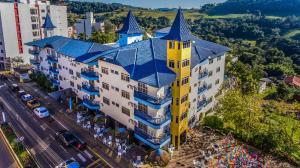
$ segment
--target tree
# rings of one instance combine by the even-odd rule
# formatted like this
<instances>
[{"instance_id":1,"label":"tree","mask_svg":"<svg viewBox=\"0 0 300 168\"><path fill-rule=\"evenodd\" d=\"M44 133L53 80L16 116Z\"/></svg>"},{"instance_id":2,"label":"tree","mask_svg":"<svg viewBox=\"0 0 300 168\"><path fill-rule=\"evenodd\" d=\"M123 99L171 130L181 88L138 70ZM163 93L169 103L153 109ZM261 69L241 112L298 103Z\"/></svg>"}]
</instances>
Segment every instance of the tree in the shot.
<instances>
[{"instance_id":1,"label":"tree","mask_svg":"<svg viewBox=\"0 0 300 168\"><path fill-rule=\"evenodd\" d=\"M111 43L115 41L116 39L116 34L114 33L103 33L99 31L97 31L93 33L90 39L91 41L102 44L109 43Z\"/></svg>"},{"instance_id":2,"label":"tree","mask_svg":"<svg viewBox=\"0 0 300 168\"><path fill-rule=\"evenodd\" d=\"M13 68L14 67L19 67L20 65L20 64L24 63L24 61L22 57L18 56L17 57L13 57L11 60Z\"/></svg>"},{"instance_id":3,"label":"tree","mask_svg":"<svg viewBox=\"0 0 300 168\"><path fill-rule=\"evenodd\" d=\"M223 123L222 119L217 116L213 115L214 116L205 116L203 120L203 125L216 129L223 129L223 127L224 123Z\"/></svg>"}]
</instances>

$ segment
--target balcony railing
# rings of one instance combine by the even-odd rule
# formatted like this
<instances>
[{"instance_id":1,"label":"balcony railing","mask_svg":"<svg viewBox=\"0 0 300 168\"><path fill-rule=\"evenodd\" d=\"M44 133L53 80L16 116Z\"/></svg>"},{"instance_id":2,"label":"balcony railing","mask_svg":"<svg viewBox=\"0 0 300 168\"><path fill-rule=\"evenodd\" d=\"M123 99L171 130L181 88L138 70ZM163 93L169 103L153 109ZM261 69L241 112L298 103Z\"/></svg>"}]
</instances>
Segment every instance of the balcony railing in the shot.
<instances>
[{"instance_id":1,"label":"balcony railing","mask_svg":"<svg viewBox=\"0 0 300 168\"><path fill-rule=\"evenodd\" d=\"M207 104L207 100L203 100L199 102L198 101L197 108L199 110L200 110L204 108Z\"/></svg>"},{"instance_id":2,"label":"balcony railing","mask_svg":"<svg viewBox=\"0 0 300 168\"><path fill-rule=\"evenodd\" d=\"M203 94L206 90L207 92L207 88L208 89L206 85L203 86L198 88L198 94Z\"/></svg>"},{"instance_id":3,"label":"balcony railing","mask_svg":"<svg viewBox=\"0 0 300 168\"><path fill-rule=\"evenodd\" d=\"M35 49L29 49L28 53L29 51L29 54L36 56L39 54L39 51Z\"/></svg>"},{"instance_id":4,"label":"balcony railing","mask_svg":"<svg viewBox=\"0 0 300 168\"><path fill-rule=\"evenodd\" d=\"M204 71L200 73L199 74L199 78L197 79L203 79L207 77L208 75L208 71Z\"/></svg>"},{"instance_id":5,"label":"balcony railing","mask_svg":"<svg viewBox=\"0 0 300 168\"><path fill-rule=\"evenodd\" d=\"M139 91L135 90L134 92L134 96L136 99L136 101L143 103L147 103L145 104L151 106L156 109L156 108L160 108L158 107L153 107L159 105L157 106L164 105L166 103L171 103L172 97L171 91L169 89L167 92L165 96L163 97L155 97Z\"/></svg>"},{"instance_id":6,"label":"balcony railing","mask_svg":"<svg viewBox=\"0 0 300 168\"><path fill-rule=\"evenodd\" d=\"M100 88L89 85L84 85L86 84L82 85L82 89L81 90L86 93L90 95L98 95L96 96L100 95L99 90L99 89Z\"/></svg>"},{"instance_id":7,"label":"balcony railing","mask_svg":"<svg viewBox=\"0 0 300 168\"><path fill-rule=\"evenodd\" d=\"M99 80L99 77L97 73L90 69L82 69L81 74L82 77L88 80Z\"/></svg>"},{"instance_id":8,"label":"balcony railing","mask_svg":"<svg viewBox=\"0 0 300 168\"><path fill-rule=\"evenodd\" d=\"M49 69L49 73L50 72L54 74L58 74L59 73L58 69L54 67L50 67Z\"/></svg>"},{"instance_id":9,"label":"balcony railing","mask_svg":"<svg viewBox=\"0 0 300 168\"><path fill-rule=\"evenodd\" d=\"M100 103L97 101L93 101L87 98L84 98L83 101L83 105L89 109L92 110L99 110L100 108Z\"/></svg>"},{"instance_id":10,"label":"balcony railing","mask_svg":"<svg viewBox=\"0 0 300 168\"><path fill-rule=\"evenodd\" d=\"M165 116L157 117L153 117L148 114L145 114L147 113L136 109L135 108L134 113L135 119L140 120L147 125L156 129L160 129L162 125L166 123L166 122L171 120L171 115L170 110L167 110L165 114L163 115Z\"/></svg>"},{"instance_id":11,"label":"balcony railing","mask_svg":"<svg viewBox=\"0 0 300 168\"><path fill-rule=\"evenodd\" d=\"M154 137L148 134L148 133L141 129L137 127L134 128L134 133L138 135L140 137L146 141L150 142L153 146L160 145L161 145L168 140L170 140L170 132L168 131L163 134L162 135L158 137Z\"/></svg>"},{"instance_id":12,"label":"balcony railing","mask_svg":"<svg viewBox=\"0 0 300 168\"><path fill-rule=\"evenodd\" d=\"M52 56L48 56L47 59L48 62L51 63L58 63L58 59Z\"/></svg>"}]
</instances>

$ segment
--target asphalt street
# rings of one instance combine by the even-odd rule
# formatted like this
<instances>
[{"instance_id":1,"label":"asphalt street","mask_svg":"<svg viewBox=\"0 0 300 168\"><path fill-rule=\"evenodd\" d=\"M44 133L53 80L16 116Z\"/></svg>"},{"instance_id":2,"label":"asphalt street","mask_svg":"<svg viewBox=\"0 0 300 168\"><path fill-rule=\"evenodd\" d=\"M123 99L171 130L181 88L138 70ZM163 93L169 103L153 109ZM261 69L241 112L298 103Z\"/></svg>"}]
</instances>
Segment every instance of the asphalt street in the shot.
<instances>
[{"instance_id":1,"label":"asphalt street","mask_svg":"<svg viewBox=\"0 0 300 168\"><path fill-rule=\"evenodd\" d=\"M54 167L64 161L68 159L73 158L79 162L82 167L108 167L106 164L102 163L96 153L88 148L82 151L76 150L72 148L67 149L57 142L54 137L56 132L60 130L65 129L65 126L55 120L51 117L43 119L39 119L32 111L27 108L23 102L19 99L15 93L13 93L5 83L0 81L0 101L4 103L5 108L5 112L7 116L9 122L17 132L18 136L23 136L25 145L37 161L39 166L43 168Z\"/></svg>"},{"instance_id":2,"label":"asphalt street","mask_svg":"<svg viewBox=\"0 0 300 168\"><path fill-rule=\"evenodd\" d=\"M4 140L4 136L3 138L0 134L0 156L1 154L0 161L0 168L15 168L17 167L17 163L15 161L12 155L9 150L8 146L6 146L6 144Z\"/></svg>"}]
</instances>

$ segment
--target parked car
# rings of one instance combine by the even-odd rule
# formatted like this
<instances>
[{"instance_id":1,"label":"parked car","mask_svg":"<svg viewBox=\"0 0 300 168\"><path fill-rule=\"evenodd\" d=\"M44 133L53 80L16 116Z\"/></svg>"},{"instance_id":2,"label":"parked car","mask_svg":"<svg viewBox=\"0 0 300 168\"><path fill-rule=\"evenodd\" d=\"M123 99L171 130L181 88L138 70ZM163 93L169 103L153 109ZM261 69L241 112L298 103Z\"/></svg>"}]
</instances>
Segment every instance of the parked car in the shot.
<instances>
[{"instance_id":1,"label":"parked car","mask_svg":"<svg viewBox=\"0 0 300 168\"><path fill-rule=\"evenodd\" d=\"M79 168L80 166L80 165L75 159L71 158L72 159L69 159L61 163L57 166L54 168Z\"/></svg>"},{"instance_id":2,"label":"parked car","mask_svg":"<svg viewBox=\"0 0 300 168\"><path fill-rule=\"evenodd\" d=\"M11 86L11 90L14 92L16 92L20 90L19 86L16 84L12 84Z\"/></svg>"},{"instance_id":3,"label":"parked car","mask_svg":"<svg viewBox=\"0 0 300 168\"><path fill-rule=\"evenodd\" d=\"M21 99L22 96L28 94L23 90L19 90L18 93L18 95Z\"/></svg>"},{"instance_id":4,"label":"parked car","mask_svg":"<svg viewBox=\"0 0 300 168\"><path fill-rule=\"evenodd\" d=\"M86 143L81 140L70 132L66 130L62 130L58 132L57 131L55 138L56 136L56 140L64 146L67 147L75 147L75 148L80 150L85 148L86 147Z\"/></svg>"},{"instance_id":5,"label":"parked car","mask_svg":"<svg viewBox=\"0 0 300 168\"><path fill-rule=\"evenodd\" d=\"M35 108L33 111L39 118L43 118L48 117L50 116L49 111L48 112L47 108L43 107L38 107L39 108Z\"/></svg>"},{"instance_id":6,"label":"parked car","mask_svg":"<svg viewBox=\"0 0 300 168\"><path fill-rule=\"evenodd\" d=\"M27 106L31 109L32 109L36 108L40 106L40 103L37 99L33 99L27 102Z\"/></svg>"},{"instance_id":7,"label":"parked car","mask_svg":"<svg viewBox=\"0 0 300 168\"><path fill-rule=\"evenodd\" d=\"M34 97L29 94L24 94L26 95L21 96L21 100L25 102L26 102L33 99L33 98Z\"/></svg>"}]
</instances>

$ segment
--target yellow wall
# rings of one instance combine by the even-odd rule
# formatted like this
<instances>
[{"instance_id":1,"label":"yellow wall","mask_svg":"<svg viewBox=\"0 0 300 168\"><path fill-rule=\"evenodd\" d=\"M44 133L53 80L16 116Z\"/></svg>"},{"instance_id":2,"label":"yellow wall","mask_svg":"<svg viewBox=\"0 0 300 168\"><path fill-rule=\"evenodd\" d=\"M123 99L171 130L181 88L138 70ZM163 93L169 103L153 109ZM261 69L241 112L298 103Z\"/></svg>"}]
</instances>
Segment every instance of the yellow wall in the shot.
<instances>
[{"instance_id":1,"label":"yellow wall","mask_svg":"<svg viewBox=\"0 0 300 168\"><path fill-rule=\"evenodd\" d=\"M191 47L183 49L183 42L174 41L175 45L174 49L170 49L169 46L169 42L171 41L167 41L167 56L168 60L167 63L168 67L174 71L177 75L177 77L173 84L172 89L173 98L173 102L171 106L172 116L171 128L172 142L173 146L178 147L179 147L182 140L184 139L180 139L180 134L181 134L188 131L188 118L189 104L189 100L188 100L181 104L181 99L184 95L188 95L189 94L190 86L190 78L188 83L182 85L182 79L186 77L190 77L190 63L186 67L182 67L182 61L186 59L187 59L191 62L190 60L191 56ZM173 60L175 64L174 67L175 68L169 67L169 61ZM181 116L186 112L186 116L181 122L180 120ZM179 98L179 105L176 104L176 99ZM180 83L177 87L177 82L179 79ZM178 61L180 62L180 66L178 68ZM176 123L176 119L178 116L178 123ZM178 49L178 45L181 45L180 49ZM178 140L176 145L176 135Z\"/></svg>"}]
</instances>

